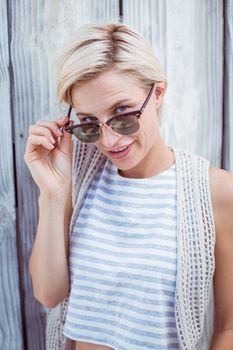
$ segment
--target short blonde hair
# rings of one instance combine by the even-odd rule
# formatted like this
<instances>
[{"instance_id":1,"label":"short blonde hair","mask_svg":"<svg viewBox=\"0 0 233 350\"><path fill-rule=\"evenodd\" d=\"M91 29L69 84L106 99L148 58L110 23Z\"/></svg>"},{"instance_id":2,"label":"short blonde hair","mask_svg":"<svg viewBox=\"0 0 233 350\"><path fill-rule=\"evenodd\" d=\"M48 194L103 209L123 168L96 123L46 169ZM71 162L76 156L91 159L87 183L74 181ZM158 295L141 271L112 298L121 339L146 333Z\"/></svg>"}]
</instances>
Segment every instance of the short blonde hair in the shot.
<instances>
[{"instance_id":1,"label":"short blonde hair","mask_svg":"<svg viewBox=\"0 0 233 350\"><path fill-rule=\"evenodd\" d=\"M151 47L146 41L138 32L126 25L121 23L112 23L108 24L91 24L80 27L75 40L65 52L61 58L58 74L57 91L60 102L65 102L72 105L71 92L73 85L77 86L88 80L94 79L103 72L110 69L114 69L121 72L126 72L131 74L136 77L143 87L148 88L154 81L166 83L166 79L161 69L159 62L155 56Z\"/></svg>"}]
</instances>

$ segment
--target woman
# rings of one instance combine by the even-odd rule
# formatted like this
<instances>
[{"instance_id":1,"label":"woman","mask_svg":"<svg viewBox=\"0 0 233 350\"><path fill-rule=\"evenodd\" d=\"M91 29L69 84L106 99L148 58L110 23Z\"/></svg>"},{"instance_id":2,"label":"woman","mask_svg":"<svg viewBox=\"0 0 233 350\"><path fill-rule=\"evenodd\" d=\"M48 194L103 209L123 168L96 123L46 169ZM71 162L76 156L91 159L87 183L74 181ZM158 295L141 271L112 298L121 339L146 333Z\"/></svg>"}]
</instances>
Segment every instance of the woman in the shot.
<instances>
[{"instance_id":1,"label":"woman","mask_svg":"<svg viewBox=\"0 0 233 350\"><path fill-rule=\"evenodd\" d=\"M25 160L40 190L38 230L30 259L30 269L35 297L48 308L54 308L68 296L68 309L65 315L64 334L67 349L70 343L77 350L86 350L207 349L229 349L233 348L233 186L233 175L220 169L210 168L206 160L191 153L167 146L160 136L159 128L163 98L166 88L166 80L150 47L137 32L123 24L84 26L78 32L76 42L65 53L61 61L58 80L58 94L60 101L68 103L78 116L75 122L69 121L69 115L54 121L39 121L30 127L25 154ZM50 349L62 348L59 339Z\"/></svg>"}]
</instances>

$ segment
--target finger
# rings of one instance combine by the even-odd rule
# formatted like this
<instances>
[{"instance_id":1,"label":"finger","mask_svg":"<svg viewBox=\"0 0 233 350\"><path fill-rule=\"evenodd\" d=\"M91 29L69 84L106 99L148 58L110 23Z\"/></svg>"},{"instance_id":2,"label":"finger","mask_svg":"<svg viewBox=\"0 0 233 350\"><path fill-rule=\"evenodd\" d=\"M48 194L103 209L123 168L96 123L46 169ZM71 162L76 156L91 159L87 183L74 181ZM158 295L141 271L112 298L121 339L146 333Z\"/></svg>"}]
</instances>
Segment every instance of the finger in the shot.
<instances>
[{"instance_id":1,"label":"finger","mask_svg":"<svg viewBox=\"0 0 233 350\"><path fill-rule=\"evenodd\" d=\"M36 122L36 125L44 127L46 127L51 130L52 133L57 136L62 136L63 133L62 132L60 128L68 122L69 118L66 116L63 117L58 119L57 119L54 121L42 121L40 120Z\"/></svg>"},{"instance_id":2,"label":"finger","mask_svg":"<svg viewBox=\"0 0 233 350\"><path fill-rule=\"evenodd\" d=\"M59 127L61 127L66 124L69 120L69 118L66 114L66 116L64 116L55 120L55 121Z\"/></svg>"},{"instance_id":3,"label":"finger","mask_svg":"<svg viewBox=\"0 0 233 350\"><path fill-rule=\"evenodd\" d=\"M72 139L72 135L64 130L63 131L63 135L60 142L59 149L68 156L70 156L72 153L72 146L73 148ZM69 126L73 125L74 123L75 122L71 121L69 122Z\"/></svg>"},{"instance_id":4,"label":"finger","mask_svg":"<svg viewBox=\"0 0 233 350\"><path fill-rule=\"evenodd\" d=\"M56 142L57 142L57 137L58 137L55 132L47 127L36 125L31 125L29 128L29 136L31 135L44 136L52 142L52 144Z\"/></svg>"},{"instance_id":5,"label":"finger","mask_svg":"<svg viewBox=\"0 0 233 350\"><path fill-rule=\"evenodd\" d=\"M54 146L48 138L44 136L32 135L30 136L29 137L26 145L26 149L25 154L28 154L34 152L39 146L43 146L46 150L50 150L54 149Z\"/></svg>"}]
</instances>

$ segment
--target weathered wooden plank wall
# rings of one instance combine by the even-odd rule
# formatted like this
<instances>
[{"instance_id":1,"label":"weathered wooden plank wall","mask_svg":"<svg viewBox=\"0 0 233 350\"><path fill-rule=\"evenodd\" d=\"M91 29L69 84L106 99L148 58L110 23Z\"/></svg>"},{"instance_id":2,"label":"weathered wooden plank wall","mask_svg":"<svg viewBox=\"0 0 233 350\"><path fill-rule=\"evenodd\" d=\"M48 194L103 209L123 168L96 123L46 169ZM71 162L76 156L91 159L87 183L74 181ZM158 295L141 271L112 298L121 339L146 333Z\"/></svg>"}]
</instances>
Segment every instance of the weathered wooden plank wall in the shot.
<instances>
[{"instance_id":1,"label":"weathered wooden plank wall","mask_svg":"<svg viewBox=\"0 0 233 350\"><path fill-rule=\"evenodd\" d=\"M63 47L80 25L90 22L102 22L118 20L120 6L123 12L123 20L139 30L152 43L166 73L168 81L164 121L162 131L167 142L191 150L208 158L214 166L222 164L233 171L233 153L232 149L233 137L233 110L232 105L233 75L232 39L233 23L233 0L119 0L33 0L2 0L0 7L1 11L0 34L1 43L0 60L0 93L1 143L0 232L0 277L3 288L0 297L0 349L8 350L45 350L45 334L46 310L33 298L28 266L28 261L35 235L38 217L37 210L37 190L23 161L23 156L29 125L40 119L54 119L60 113L55 90L56 68L56 59ZM17 216L18 224L17 251L16 250L16 232L14 190L18 198ZM11 129L15 146L16 185L14 188L12 138ZM21 310L20 303L17 258L17 253L19 257L21 289ZM23 343L21 314L26 332Z\"/></svg>"},{"instance_id":2,"label":"weathered wooden plank wall","mask_svg":"<svg viewBox=\"0 0 233 350\"><path fill-rule=\"evenodd\" d=\"M224 76L224 94L223 99L224 113L223 117L224 117L223 141L222 158L222 166L232 172L233 172L233 0L225 1L225 10L224 8L225 17L224 50L224 61L225 65Z\"/></svg>"},{"instance_id":3,"label":"weathered wooden plank wall","mask_svg":"<svg viewBox=\"0 0 233 350\"><path fill-rule=\"evenodd\" d=\"M25 327L27 331L24 349L44 349L44 330L46 323L46 310L36 302L32 294L31 282L28 270L28 260L33 242L33 237L36 231L37 219L37 192L29 173L23 163L23 157L28 130L28 125L32 124L36 119L47 113L48 103L49 99L47 78L48 74L47 60L44 54L44 37L43 28L44 6L43 1L9 1L9 16L11 19L11 40L10 47L13 76L13 114L16 154L16 163L17 167L16 180L16 187L18 198L18 211L20 238L18 245L22 255L20 262L21 272L23 310L25 317Z\"/></svg>"},{"instance_id":4,"label":"weathered wooden plank wall","mask_svg":"<svg viewBox=\"0 0 233 350\"><path fill-rule=\"evenodd\" d=\"M13 162L12 125L11 111L9 57L9 45L7 9L7 1L2 0L0 8L0 126L0 160L1 164L0 171L0 289L0 349L18 350L23 348L23 340L22 323L20 301L18 262L17 249L15 196Z\"/></svg>"},{"instance_id":5,"label":"weathered wooden plank wall","mask_svg":"<svg viewBox=\"0 0 233 350\"><path fill-rule=\"evenodd\" d=\"M141 32L152 42L155 52L157 52L168 79L168 88L165 101L166 114L163 126L163 131L167 142L191 150L208 158L214 166L220 166L221 162L222 130L222 92L223 70L223 1L176 1L124 0L124 21L136 28Z\"/></svg>"},{"instance_id":6,"label":"weathered wooden plank wall","mask_svg":"<svg viewBox=\"0 0 233 350\"><path fill-rule=\"evenodd\" d=\"M30 276L28 272L28 262L35 235L37 223L37 202L38 192L23 161L23 157L29 126L39 119L52 119L57 116L58 104L55 95L55 72L54 65L57 55L68 39L79 26L89 21L100 21L115 20L118 15L118 1L101 0L75 1L56 0L52 1L35 1L25 0L16 2L12 0L9 7L10 15L12 20L11 33L11 43L10 48L14 80L13 89L13 109L16 152L17 175L17 190L19 206L18 211L20 235L20 249L22 253L20 264L22 272L21 278L23 287L23 305L25 316L25 326L27 331L25 349L36 350L45 350L45 337L46 309L35 300L33 296Z\"/></svg>"}]
</instances>

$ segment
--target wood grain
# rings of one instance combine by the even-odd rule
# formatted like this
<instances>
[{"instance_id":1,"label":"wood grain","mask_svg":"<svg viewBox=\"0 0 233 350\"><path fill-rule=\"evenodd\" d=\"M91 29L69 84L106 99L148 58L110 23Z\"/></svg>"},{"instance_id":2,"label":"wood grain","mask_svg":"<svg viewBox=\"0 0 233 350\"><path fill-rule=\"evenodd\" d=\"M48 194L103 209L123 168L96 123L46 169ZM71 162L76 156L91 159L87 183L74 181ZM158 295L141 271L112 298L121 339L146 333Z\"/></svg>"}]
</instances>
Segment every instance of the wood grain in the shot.
<instances>
[{"instance_id":1,"label":"wood grain","mask_svg":"<svg viewBox=\"0 0 233 350\"><path fill-rule=\"evenodd\" d=\"M223 136L224 134L222 157L223 155L222 163L223 167L227 170L233 172L233 97L232 99L233 93L233 0L229 0L225 2L224 17L225 22L224 43L225 43L224 50L225 57L224 62L225 62L224 79L224 93L223 97L224 113L224 125Z\"/></svg>"},{"instance_id":2,"label":"wood grain","mask_svg":"<svg viewBox=\"0 0 233 350\"><path fill-rule=\"evenodd\" d=\"M1 2L0 13L0 40L1 44L0 51L0 123L0 160L1 164L0 171L0 284L1 288L0 297L0 349L9 350L23 350L23 340L19 285L18 262L17 250L16 223L15 193L13 171L13 157L12 130L12 125L10 101L10 86L8 36L7 7L7 3L5 0Z\"/></svg>"},{"instance_id":3,"label":"wood grain","mask_svg":"<svg viewBox=\"0 0 233 350\"><path fill-rule=\"evenodd\" d=\"M223 45L223 1L219 0L209 1L193 1L147 0L143 1L137 0L124 0L123 5L125 22L138 29L151 43L165 73L168 81L168 87L164 103L164 112L162 130L162 134L167 143L189 150L206 157L214 165L219 166L221 162L222 130L222 103L223 57L222 53Z\"/></svg>"},{"instance_id":4,"label":"wood grain","mask_svg":"<svg viewBox=\"0 0 233 350\"><path fill-rule=\"evenodd\" d=\"M14 111L15 121L14 126L16 149L16 163L17 171L16 175L18 199L20 204L18 211L20 234L20 244L19 248L22 254L20 265L22 273L21 277L23 288L23 302L26 319L27 345L29 350L45 350L45 330L47 310L34 299L28 265L31 251L35 236L38 219L38 193L24 162L23 157L29 126L37 120L54 119L58 117L59 109L56 93L56 64L57 57L67 42L80 25L87 22L100 22L118 18L118 1L96 1L92 0L82 1L63 0L45 1L32 1L26 0L16 2L12 1L10 7L12 19L12 32L11 51L14 80L13 90L14 94Z\"/></svg>"}]
</instances>

